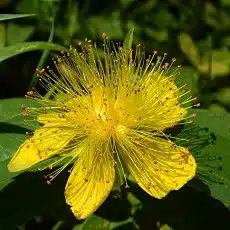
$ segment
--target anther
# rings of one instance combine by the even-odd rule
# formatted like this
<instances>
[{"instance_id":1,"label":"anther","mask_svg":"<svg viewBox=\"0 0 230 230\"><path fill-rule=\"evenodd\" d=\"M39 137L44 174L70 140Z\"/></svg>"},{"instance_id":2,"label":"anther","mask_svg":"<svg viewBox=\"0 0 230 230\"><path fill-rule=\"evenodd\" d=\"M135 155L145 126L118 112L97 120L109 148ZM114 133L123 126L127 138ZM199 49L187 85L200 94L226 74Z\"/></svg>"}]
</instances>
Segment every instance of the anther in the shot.
<instances>
[{"instance_id":1,"label":"anther","mask_svg":"<svg viewBox=\"0 0 230 230\"><path fill-rule=\"evenodd\" d=\"M27 95L32 96L34 92L31 90L27 92Z\"/></svg>"},{"instance_id":2,"label":"anther","mask_svg":"<svg viewBox=\"0 0 230 230\"><path fill-rule=\"evenodd\" d=\"M158 61L159 61L163 58L160 56L157 57Z\"/></svg>"},{"instance_id":3,"label":"anther","mask_svg":"<svg viewBox=\"0 0 230 230\"><path fill-rule=\"evenodd\" d=\"M104 33L101 35L103 39L107 39L108 37L109 36L105 33Z\"/></svg>"},{"instance_id":4,"label":"anther","mask_svg":"<svg viewBox=\"0 0 230 230\"><path fill-rule=\"evenodd\" d=\"M48 166L49 170L52 170L54 168L52 167L54 166L50 165Z\"/></svg>"},{"instance_id":5,"label":"anther","mask_svg":"<svg viewBox=\"0 0 230 230\"><path fill-rule=\"evenodd\" d=\"M189 85L185 84L184 89L184 91L188 91L189 89L188 90L188 86Z\"/></svg>"}]
</instances>

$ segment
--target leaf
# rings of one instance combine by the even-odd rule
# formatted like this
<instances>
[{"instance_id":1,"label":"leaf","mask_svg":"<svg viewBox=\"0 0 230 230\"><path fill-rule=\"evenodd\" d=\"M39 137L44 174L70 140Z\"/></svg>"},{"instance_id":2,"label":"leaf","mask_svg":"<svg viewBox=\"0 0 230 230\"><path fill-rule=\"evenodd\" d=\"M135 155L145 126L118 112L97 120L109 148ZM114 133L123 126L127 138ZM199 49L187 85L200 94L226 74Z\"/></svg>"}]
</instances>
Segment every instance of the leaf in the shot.
<instances>
[{"instance_id":1,"label":"leaf","mask_svg":"<svg viewBox=\"0 0 230 230\"><path fill-rule=\"evenodd\" d=\"M0 14L0 21L3 21L13 19L21 18L33 16L36 14Z\"/></svg>"},{"instance_id":2,"label":"leaf","mask_svg":"<svg viewBox=\"0 0 230 230\"><path fill-rule=\"evenodd\" d=\"M8 99L0 100L0 159L0 188L2 188L10 182L12 178L20 173L10 173L7 168L8 163L13 154L15 153L20 144L22 144L28 137L26 134L27 131L31 131L37 128L39 124L34 124L33 122L29 123L24 123L24 118L22 110L22 104L23 104L29 107L40 107L39 103L33 100L24 98L19 98L15 99Z\"/></svg>"},{"instance_id":3,"label":"leaf","mask_svg":"<svg viewBox=\"0 0 230 230\"><path fill-rule=\"evenodd\" d=\"M20 43L6 47L0 49L0 62L16 55L30 51L37 50L51 50L58 51L63 50L68 51L68 49L60 45L52 43L46 42L23 42L25 43Z\"/></svg>"},{"instance_id":4,"label":"leaf","mask_svg":"<svg viewBox=\"0 0 230 230\"><path fill-rule=\"evenodd\" d=\"M197 66L195 67L199 66L200 60L200 58L198 50L196 45L192 39L189 34L183 33L181 33L178 38L179 40L179 44L182 51L187 57L193 65Z\"/></svg>"},{"instance_id":5,"label":"leaf","mask_svg":"<svg viewBox=\"0 0 230 230\"><path fill-rule=\"evenodd\" d=\"M107 220L101 217L94 214L93 214L84 221L83 224L79 225L72 229L75 230L90 230L90 229L94 230L98 229L99 230L109 230L110 228L110 222Z\"/></svg>"},{"instance_id":6,"label":"leaf","mask_svg":"<svg viewBox=\"0 0 230 230\"><path fill-rule=\"evenodd\" d=\"M124 34L123 35L121 16L121 12L117 11L113 11L111 14L106 17L102 15L98 16L92 16L86 21L87 29L90 31L86 32L92 34L95 39L98 39L98 36L102 36L100 35L104 33L108 34L109 38L118 38L122 39Z\"/></svg>"},{"instance_id":7,"label":"leaf","mask_svg":"<svg viewBox=\"0 0 230 230\"><path fill-rule=\"evenodd\" d=\"M208 185L211 192L211 195L215 198L223 202L228 202L226 203L230 204L230 153L230 143L229 139L216 135L215 138L214 144L207 147L202 151L202 155L206 153L210 155L208 159L216 159L215 161L211 162L207 160L208 161L199 164L205 168L205 172L203 168L202 174L200 178L202 180ZM211 176L211 180L207 177Z\"/></svg>"},{"instance_id":8,"label":"leaf","mask_svg":"<svg viewBox=\"0 0 230 230\"><path fill-rule=\"evenodd\" d=\"M230 0L221 0L221 5L224 7L229 7L230 5Z\"/></svg>"},{"instance_id":9,"label":"leaf","mask_svg":"<svg viewBox=\"0 0 230 230\"><path fill-rule=\"evenodd\" d=\"M211 112L207 110L201 109L192 109L191 111L196 113L195 123L200 127L203 128L209 128L209 130L215 134L216 134L225 138L226 138L230 139L230 115L229 113L220 111L221 112Z\"/></svg>"},{"instance_id":10,"label":"leaf","mask_svg":"<svg viewBox=\"0 0 230 230\"><path fill-rule=\"evenodd\" d=\"M41 107L41 104L37 101L32 99L24 98L13 98L11 99L6 99L0 100L0 122L3 123L11 124L27 129L33 130L38 127L36 126L35 126L33 122L29 123L25 123L24 120L23 112L22 108L23 104L25 107L31 107L36 108ZM1 133L3 133L2 129L1 128ZM7 131L3 131L6 133L7 133ZM14 132L9 132L12 133Z\"/></svg>"},{"instance_id":11,"label":"leaf","mask_svg":"<svg viewBox=\"0 0 230 230\"><path fill-rule=\"evenodd\" d=\"M123 9L127 8L128 6L132 4L135 0L120 0L121 5Z\"/></svg>"},{"instance_id":12,"label":"leaf","mask_svg":"<svg viewBox=\"0 0 230 230\"><path fill-rule=\"evenodd\" d=\"M35 28L34 26L30 25L19 25L14 23L10 23L8 24L7 37L7 44L10 45L20 42L26 41L32 34L34 32Z\"/></svg>"},{"instance_id":13,"label":"leaf","mask_svg":"<svg viewBox=\"0 0 230 230\"><path fill-rule=\"evenodd\" d=\"M0 23L0 48L4 47L6 43L6 25L4 23Z\"/></svg>"},{"instance_id":14,"label":"leaf","mask_svg":"<svg viewBox=\"0 0 230 230\"><path fill-rule=\"evenodd\" d=\"M209 187L212 196L220 201L230 203L230 134L230 123L229 125L230 114L223 112L218 112L214 113L207 110L196 109L192 109L192 112L197 112L197 117L195 120L194 124L187 125L177 137L178 138L186 139L188 141L178 140L178 144L186 147L190 149L196 160L198 165L196 177L198 178ZM196 190L200 187L195 186Z\"/></svg>"},{"instance_id":15,"label":"leaf","mask_svg":"<svg viewBox=\"0 0 230 230\"><path fill-rule=\"evenodd\" d=\"M221 112L226 112L228 111L224 108L225 107L217 103L214 103L209 106L209 110L212 112L218 112L223 111Z\"/></svg>"},{"instance_id":16,"label":"leaf","mask_svg":"<svg viewBox=\"0 0 230 230\"><path fill-rule=\"evenodd\" d=\"M163 42L168 40L169 39L168 36L169 38L169 33L168 29L164 28L160 29L154 29L153 31L153 28L145 28L145 31L147 35L148 36L159 42Z\"/></svg>"},{"instance_id":17,"label":"leaf","mask_svg":"<svg viewBox=\"0 0 230 230\"><path fill-rule=\"evenodd\" d=\"M125 38L124 43L124 49L126 50L132 48L133 38L134 28L132 28L128 33Z\"/></svg>"},{"instance_id":18,"label":"leaf","mask_svg":"<svg viewBox=\"0 0 230 230\"><path fill-rule=\"evenodd\" d=\"M66 183L68 174L63 172L53 181L52 185L47 185L43 177L45 172L30 173L32 172L27 172L16 177L15 180L2 190L0 192L0 200L1 206L4 210L1 215L0 229L17 229L18 225L25 223L29 220L31 220L34 216L38 216L42 215L57 219L62 219L68 220L73 223L77 223L76 219L71 212L69 206L65 202L64 193L65 183Z\"/></svg>"},{"instance_id":19,"label":"leaf","mask_svg":"<svg viewBox=\"0 0 230 230\"><path fill-rule=\"evenodd\" d=\"M165 224L158 229L160 230L172 230L172 229L169 225Z\"/></svg>"},{"instance_id":20,"label":"leaf","mask_svg":"<svg viewBox=\"0 0 230 230\"><path fill-rule=\"evenodd\" d=\"M216 62L212 61L211 67L211 71L212 75L217 76L224 76L229 72L229 68L228 65L225 64L220 62ZM199 66L199 71L202 73L208 73L209 71L209 65L208 63L204 63Z\"/></svg>"},{"instance_id":21,"label":"leaf","mask_svg":"<svg viewBox=\"0 0 230 230\"><path fill-rule=\"evenodd\" d=\"M184 101L184 99L189 97L192 96L194 97L195 94L197 89L196 81L197 77L197 73L193 68L187 67L183 67L179 69L180 72L180 76L175 79L175 83L177 86L178 87L184 87L184 86L189 90L186 95L186 96L181 99ZM186 107L187 107L194 104L194 101L192 101L185 104L183 105ZM175 67L170 69L172 69L172 71L175 71Z\"/></svg>"},{"instance_id":22,"label":"leaf","mask_svg":"<svg viewBox=\"0 0 230 230\"><path fill-rule=\"evenodd\" d=\"M226 105L230 105L230 87L226 88L221 89L219 92L218 92L214 94L216 99L222 103L222 104Z\"/></svg>"},{"instance_id":23,"label":"leaf","mask_svg":"<svg viewBox=\"0 0 230 230\"><path fill-rule=\"evenodd\" d=\"M44 50L37 65L36 69L41 69L43 66L48 56L49 52L48 50ZM29 85L29 88L27 89L32 89L30 88L35 87L38 81L37 74L35 70L33 76ZM51 28L50 33L48 40L49 43L53 42L54 35L54 31L55 27L54 24L54 20L52 20Z\"/></svg>"},{"instance_id":24,"label":"leaf","mask_svg":"<svg viewBox=\"0 0 230 230\"><path fill-rule=\"evenodd\" d=\"M176 83L178 86L179 87L186 85L187 85L189 90L194 91L195 87L196 87L194 83L194 79L196 78L196 74L197 74L195 70L193 68L187 67L183 67L179 69L180 73L181 73L179 77L177 78L176 79Z\"/></svg>"},{"instance_id":25,"label":"leaf","mask_svg":"<svg viewBox=\"0 0 230 230\"><path fill-rule=\"evenodd\" d=\"M229 72L230 60L230 52L227 51L213 50L211 52L211 72L214 77L217 76L224 76ZM198 68L200 72L204 73L208 73L209 71L210 59L208 54L207 54L201 58L201 63Z\"/></svg>"}]
</instances>

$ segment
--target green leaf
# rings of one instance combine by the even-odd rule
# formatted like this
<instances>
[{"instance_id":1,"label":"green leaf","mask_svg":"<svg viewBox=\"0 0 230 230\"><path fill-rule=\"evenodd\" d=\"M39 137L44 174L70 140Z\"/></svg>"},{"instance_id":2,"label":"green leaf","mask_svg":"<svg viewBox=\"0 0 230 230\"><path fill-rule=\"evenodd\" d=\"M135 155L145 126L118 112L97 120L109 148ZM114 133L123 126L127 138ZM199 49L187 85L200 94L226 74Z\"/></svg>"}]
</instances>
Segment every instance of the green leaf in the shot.
<instances>
[{"instance_id":1,"label":"green leaf","mask_svg":"<svg viewBox=\"0 0 230 230\"><path fill-rule=\"evenodd\" d=\"M189 34L183 33L181 33L178 38L179 40L179 44L182 51L187 57L193 65L197 66L195 67L199 66L200 60L200 58L198 50L196 45L192 39Z\"/></svg>"},{"instance_id":2,"label":"green leaf","mask_svg":"<svg viewBox=\"0 0 230 230\"><path fill-rule=\"evenodd\" d=\"M67 48L57 44L46 42L23 42L25 43L20 43L6 47L0 49L0 62L16 55L27 52L35 50L51 50L58 51L63 50L68 51L68 49Z\"/></svg>"},{"instance_id":3,"label":"green leaf","mask_svg":"<svg viewBox=\"0 0 230 230\"><path fill-rule=\"evenodd\" d=\"M196 75L197 75L196 71L192 68L188 67L181 67L179 70L181 74L180 75L177 79L176 77L176 81L175 83L180 87L186 85L187 85L189 90L194 91L196 87L194 83L194 79L196 79Z\"/></svg>"},{"instance_id":4,"label":"green leaf","mask_svg":"<svg viewBox=\"0 0 230 230\"><path fill-rule=\"evenodd\" d=\"M230 126L229 122L230 118L230 114L223 112L211 112L207 110L196 109L192 109L192 112L196 112L197 114L194 124L187 125L177 137L188 140L188 141L179 140L178 144L189 148L196 160L197 164L197 172L196 177L198 178L209 187L212 196L220 201L230 203L230 134ZM195 186L196 190L200 187Z\"/></svg>"},{"instance_id":5,"label":"green leaf","mask_svg":"<svg viewBox=\"0 0 230 230\"><path fill-rule=\"evenodd\" d=\"M30 173L32 172L27 172L16 177L13 183L11 183L0 192L0 199L1 207L4 208L4 212L1 212L0 229L17 229L18 225L25 223L30 220L36 216L44 215L49 217L52 219L69 221L73 223L77 223L78 222L70 210L69 206L65 203L64 192L65 184L68 177L68 173L63 172L53 181L52 185L47 185L45 180L43 177L45 173L44 172Z\"/></svg>"},{"instance_id":6,"label":"green leaf","mask_svg":"<svg viewBox=\"0 0 230 230\"><path fill-rule=\"evenodd\" d=\"M230 105L230 87L226 88L221 89L219 92L218 92L214 94L216 99L222 103L222 104L226 105Z\"/></svg>"},{"instance_id":7,"label":"green leaf","mask_svg":"<svg viewBox=\"0 0 230 230\"><path fill-rule=\"evenodd\" d=\"M197 73L193 68L187 67L182 67L180 70L179 68L180 74L181 72L180 76L175 79L175 84L179 87L187 86L189 92L187 92L186 98L190 97L190 96L194 96L196 92L197 88L196 81L197 77ZM187 107L194 104L194 101L192 101L187 103L183 106ZM172 68L172 71L176 70L174 69L176 68ZM185 98L184 96L182 99L183 101Z\"/></svg>"},{"instance_id":8,"label":"green leaf","mask_svg":"<svg viewBox=\"0 0 230 230\"><path fill-rule=\"evenodd\" d=\"M213 145L208 146L202 150L202 155L207 154L209 154L209 159L208 157L206 161L199 162L199 158L198 161L199 165L200 163L200 168L202 173L200 179L204 181L209 187L212 196L217 199L223 202L228 202L226 203L230 204L230 152L230 140L221 136L216 135L215 140ZM208 160L211 159L215 159L215 161L213 160Z\"/></svg>"},{"instance_id":9,"label":"green leaf","mask_svg":"<svg viewBox=\"0 0 230 230\"><path fill-rule=\"evenodd\" d=\"M98 39L98 36L102 36L100 35L104 33L108 34L109 38L113 39L114 38L122 38L124 34L123 35L121 16L121 12L117 11L113 11L111 14L106 17L102 15L98 16L91 16L86 22L87 28L84 28L90 30L86 33L88 33L92 34L95 39Z\"/></svg>"},{"instance_id":10,"label":"green leaf","mask_svg":"<svg viewBox=\"0 0 230 230\"><path fill-rule=\"evenodd\" d=\"M170 225L165 224L163 225L158 229L161 230L172 230L174 229L169 226Z\"/></svg>"},{"instance_id":11,"label":"green leaf","mask_svg":"<svg viewBox=\"0 0 230 230\"><path fill-rule=\"evenodd\" d=\"M22 144L28 137L26 134L27 131L35 130L39 125L33 122L24 123L24 118L22 110L22 105L29 107L40 107L39 103L33 100L24 98L19 98L15 99L8 99L0 100L0 159L0 189L10 183L12 178L20 173L12 173L8 172L7 166L9 161L12 156L16 151L20 144Z\"/></svg>"},{"instance_id":12,"label":"green leaf","mask_svg":"<svg viewBox=\"0 0 230 230\"><path fill-rule=\"evenodd\" d=\"M230 7L230 0L221 0L221 3L223 7Z\"/></svg>"},{"instance_id":13,"label":"green leaf","mask_svg":"<svg viewBox=\"0 0 230 230\"><path fill-rule=\"evenodd\" d=\"M212 61L211 67L211 71L212 75L217 76L225 76L229 71L229 66L224 63ZM202 73L208 73L209 71L209 63L204 63L199 66L199 71Z\"/></svg>"},{"instance_id":14,"label":"green leaf","mask_svg":"<svg viewBox=\"0 0 230 230\"><path fill-rule=\"evenodd\" d=\"M21 18L33 16L36 14L0 14L0 21L3 21L13 19Z\"/></svg>"},{"instance_id":15,"label":"green leaf","mask_svg":"<svg viewBox=\"0 0 230 230\"><path fill-rule=\"evenodd\" d=\"M9 172L7 166L10 160L8 159L9 160L1 161L0 162L0 191L15 180L12 179L21 173L20 172L18 173L13 173Z\"/></svg>"},{"instance_id":16,"label":"green leaf","mask_svg":"<svg viewBox=\"0 0 230 230\"><path fill-rule=\"evenodd\" d=\"M159 42L163 42L168 40L169 38L169 33L168 29L164 28L160 29L154 29L153 31L153 28L145 28L145 32L147 35L148 36L151 38L153 38L153 39L158 41Z\"/></svg>"},{"instance_id":17,"label":"green leaf","mask_svg":"<svg viewBox=\"0 0 230 230\"><path fill-rule=\"evenodd\" d=\"M94 214L92 215L83 222L83 224L79 225L72 229L75 230L90 230L90 229L94 230L98 229L99 230L109 230L110 228L110 222L107 220L101 217Z\"/></svg>"},{"instance_id":18,"label":"green leaf","mask_svg":"<svg viewBox=\"0 0 230 230\"><path fill-rule=\"evenodd\" d=\"M49 50L44 50L38 63L36 69L41 69L43 67L44 63L46 60L48 56L49 52ZM35 87L38 81L37 74L35 70L33 76L29 85L29 89L32 89L30 88ZM53 42L54 34L54 28L55 28L54 24L54 20L52 20L52 23L50 33L48 40L49 43Z\"/></svg>"},{"instance_id":19,"label":"green leaf","mask_svg":"<svg viewBox=\"0 0 230 230\"><path fill-rule=\"evenodd\" d=\"M10 45L20 42L24 42L25 41L31 36L35 29L35 27L31 25L20 25L13 23L9 23L7 27L7 44Z\"/></svg>"},{"instance_id":20,"label":"green leaf","mask_svg":"<svg viewBox=\"0 0 230 230\"><path fill-rule=\"evenodd\" d=\"M228 111L224 108L225 107L221 105L216 103L214 103L209 106L209 110L212 112L218 112L223 111L221 112L226 112Z\"/></svg>"},{"instance_id":21,"label":"green leaf","mask_svg":"<svg viewBox=\"0 0 230 230\"><path fill-rule=\"evenodd\" d=\"M0 23L0 48L4 47L6 43L6 25L4 23Z\"/></svg>"},{"instance_id":22,"label":"green leaf","mask_svg":"<svg viewBox=\"0 0 230 230\"><path fill-rule=\"evenodd\" d=\"M211 112L207 110L201 109L192 109L192 112L195 112L197 115L194 122L202 128L209 128L209 130L215 134L216 134L225 138L226 138L230 139L230 115L229 113L220 111L221 112Z\"/></svg>"},{"instance_id":23,"label":"green leaf","mask_svg":"<svg viewBox=\"0 0 230 230\"><path fill-rule=\"evenodd\" d=\"M217 76L224 76L229 72L230 60L230 52L227 51L213 50L211 52L211 73L214 77ZM209 71L210 59L209 54L207 54L201 58L201 63L198 68L200 72L204 73L208 73Z\"/></svg>"},{"instance_id":24,"label":"green leaf","mask_svg":"<svg viewBox=\"0 0 230 230\"><path fill-rule=\"evenodd\" d=\"M136 1L134 0L120 0L121 5L123 9L124 9L130 5L132 4L132 2Z\"/></svg>"},{"instance_id":25,"label":"green leaf","mask_svg":"<svg viewBox=\"0 0 230 230\"><path fill-rule=\"evenodd\" d=\"M28 129L33 130L37 128L37 124L36 126L34 122L25 123L24 120L23 112L22 108L23 104L26 107L30 107L36 108L41 107L41 104L37 101L32 99L24 98L14 98L10 99L6 99L0 100L0 120L1 124L3 123L15 125L25 129ZM10 131L10 133L18 133L10 130L5 130L4 132L2 128L0 133L6 133Z\"/></svg>"},{"instance_id":26,"label":"green leaf","mask_svg":"<svg viewBox=\"0 0 230 230\"><path fill-rule=\"evenodd\" d=\"M132 48L133 38L134 28L132 28L128 33L125 38L124 43L124 48L125 50L128 49Z\"/></svg>"}]
</instances>

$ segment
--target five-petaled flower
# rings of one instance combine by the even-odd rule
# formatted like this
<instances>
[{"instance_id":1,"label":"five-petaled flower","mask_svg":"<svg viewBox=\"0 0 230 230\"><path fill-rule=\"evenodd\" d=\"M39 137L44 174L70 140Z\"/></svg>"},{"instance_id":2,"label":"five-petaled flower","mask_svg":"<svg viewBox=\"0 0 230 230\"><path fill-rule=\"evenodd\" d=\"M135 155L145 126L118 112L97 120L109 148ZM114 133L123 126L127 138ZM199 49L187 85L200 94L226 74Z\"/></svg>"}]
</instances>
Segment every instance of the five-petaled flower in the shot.
<instances>
[{"instance_id":1,"label":"five-petaled flower","mask_svg":"<svg viewBox=\"0 0 230 230\"><path fill-rule=\"evenodd\" d=\"M39 77L44 88L52 91L52 100L42 96L34 89L28 92L27 96L39 101L43 105L42 108L23 108L26 116L31 115L42 125L32 134L34 135L23 143L13 157L7 168L12 172L24 170L55 155L60 155L59 160L51 164L48 168L53 168L56 164L65 161L63 166L49 175L48 183L69 164L73 165L65 190L66 202L70 205L73 212L78 219L85 219L100 206L112 190L115 178L115 171L121 173L126 184L127 169L142 189L155 198L163 198L172 190L178 190L195 176L196 162L188 149L178 146L170 136L166 134L165 130L178 124L191 122L190 118L194 116L188 114L186 106L181 106L195 99L189 97L185 100L187 93L184 87L178 88L173 81L179 76L178 69L172 70L171 65L175 60L170 64L164 62L166 54L159 58L155 50L153 55L146 58L141 45L137 45L135 51L130 49L124 50L120 44L109 43L107 34L103 34L103 52L99 52L95 44L87 40L80 46L80 51L71 47L71 52L54 61L57 71L53 72L50 68L39 70Z\"/></svg>"}]
</instances>

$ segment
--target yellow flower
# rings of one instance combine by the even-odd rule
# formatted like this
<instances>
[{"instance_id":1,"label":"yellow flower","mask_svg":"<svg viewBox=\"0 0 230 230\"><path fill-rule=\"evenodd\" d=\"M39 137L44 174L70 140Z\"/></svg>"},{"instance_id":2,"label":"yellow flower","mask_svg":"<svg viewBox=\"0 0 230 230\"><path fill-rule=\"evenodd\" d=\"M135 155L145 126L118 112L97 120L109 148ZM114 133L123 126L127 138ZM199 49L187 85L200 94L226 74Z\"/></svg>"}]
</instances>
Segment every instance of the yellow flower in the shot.
<instances>
[{"instance_id":1,"label":"yellow flower","mask_svg":"<svg viewBox=\"0 0 230 230\"><path fill-rule=\"evenodd\" d=\"M44 97L34 90L29 91L27 95L43 104L42 108L38 109L32 108L24 108L26 115L33 115L42 126L34 132L33 136L20 146L8 166L9 171L13 172L26 169L55 155L60 155L60 160L49 165L49 169L62 161L68 161L62 167L50 174L48 183L69 164L73 165L65 190L66 201L70 206L75 216L79 219L87 218L91 214L100 206L112 190L115 178L115 169L122 175L126 184L126 167L142 189L152 196L160 199L164 197L172 190L178 190L195 175L196 163L190 152L185 148L176 145L171 137L163 131L180 123L189 123L193 115L187 115L187 108L180 106L195 99L185 98L187 93L183 88L177 88L174 81L178 76L178 70L171 71L169 63L164 63L165 53L163 57L156 57L157 52L146 58L141 46L137 45L135 51L129 49L125 51L120 44L112 44L112 49L107 35L103 34L104 41L102 54L91 41L86 41L80 45L81 51L70 48L71 52L54 61L57 71L53 71L49 68L40 70L39 75L41 82L45 89L53 91L51 100ZM156 59L156 63L152 62Z\"/></svg>"}]
</instances>

